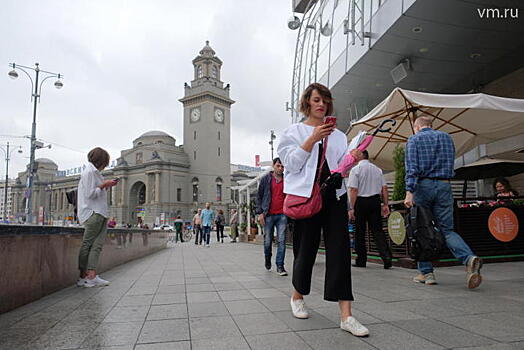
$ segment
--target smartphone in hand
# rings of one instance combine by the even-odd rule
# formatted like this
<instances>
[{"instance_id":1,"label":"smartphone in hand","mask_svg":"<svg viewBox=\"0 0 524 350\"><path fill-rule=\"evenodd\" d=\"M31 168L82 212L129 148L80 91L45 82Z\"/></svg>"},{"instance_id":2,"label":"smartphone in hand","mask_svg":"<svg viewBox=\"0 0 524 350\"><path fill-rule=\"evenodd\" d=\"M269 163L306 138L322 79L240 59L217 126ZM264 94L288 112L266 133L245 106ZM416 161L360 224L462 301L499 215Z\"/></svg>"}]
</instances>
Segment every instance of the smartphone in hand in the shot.
<instances>
[{"instance_id":1,"label":"smartphone in hand","mask_svg":"<svg viewBox=\"0 0 524 350\"><path fill-rule=\"evenodd\" d=\"M324 122L326 124L333 124L331 125L336 126L337 117L335 116L326 116Z\"/></svg>"}]
</instances>

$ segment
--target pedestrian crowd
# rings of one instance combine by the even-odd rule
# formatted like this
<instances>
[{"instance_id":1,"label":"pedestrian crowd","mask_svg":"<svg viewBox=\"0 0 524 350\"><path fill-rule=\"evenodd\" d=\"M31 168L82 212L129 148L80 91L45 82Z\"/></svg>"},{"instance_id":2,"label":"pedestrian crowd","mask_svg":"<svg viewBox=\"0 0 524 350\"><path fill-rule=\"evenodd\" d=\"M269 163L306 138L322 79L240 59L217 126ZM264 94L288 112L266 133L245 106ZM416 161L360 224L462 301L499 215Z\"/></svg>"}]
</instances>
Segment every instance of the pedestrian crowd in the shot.
<instances>
[{"instance_id":1,"label":"pedestrian crowd","mask_svg":"<svg viewBox=\"0 0 524 350\"><path fill-rule=\"evenodd\" d=\"M382 228L382 220L390 214L388 189L381 169L370 161L368 152L349 148L346 135L336 128L336 118L332 117L333 101L330 89L315 82L305 89L299 104L300 111L305 117L301 122L290 125L283 131L277 150L279 157L273 159L271 171L260 177L256 201L256 216L264 235L264 266L269 272L272 268L273 243L276 242L275 272L281 276L288 276L285 268L286 240L290 238L293 254L291 312L295 318L306 319L310 316L304 298L310 293L313 268L321 240L324 244L326 258L325 269L324 300L338 303L340 311L340 328L358 337L369 335L369 330L356 319L351 309L354 299L351 269L351 245L348 227L351 222L356 228L354 243L356 258L354 267L365 268L367 263L366 230L370 232L380 255L384 269L391 269L394 261L391 247ZM480 271L483 262L454 230L453 215L453 199L450 180L454 175L455 148L451 137L446 133L432 128L432 118L420 116L413 121L414 134L409 138L405 149L406 189L404 204L409 209L416 205L428 209L439 224L443 240L451 252L466 268L466 284L469 289L477 288L482 282ZM85 229L78 260L80 274L77 284L85 287L104 286L110 284L96 273L108 226L116 227L115 217L108 220L108 190L118 184L118 179L104 180L100 172L109 164L109 153L98 147L88 153L88 165L82 174L78 187L78 219ZM216 243L223 243L226 218L223 210L214 210L209 202L204 207L196 210L189 226L192 230L195 245L210 246L212 227L216 229ZM437 283L432 261L417 261L419 274L412 278L414 282L432 285ZM493 185L498 197L511 197L517 194L505 179L497 179ZM234 208L229 216L231 244L237 241L239 226L239 213ZM352 157L355 165L343 178L332 173L348 157ZM175 242L183 241L184 222L179 215L174 222ZM296 216L292 208L299 205L308 215Z\"/></svg>"}]
</instances>

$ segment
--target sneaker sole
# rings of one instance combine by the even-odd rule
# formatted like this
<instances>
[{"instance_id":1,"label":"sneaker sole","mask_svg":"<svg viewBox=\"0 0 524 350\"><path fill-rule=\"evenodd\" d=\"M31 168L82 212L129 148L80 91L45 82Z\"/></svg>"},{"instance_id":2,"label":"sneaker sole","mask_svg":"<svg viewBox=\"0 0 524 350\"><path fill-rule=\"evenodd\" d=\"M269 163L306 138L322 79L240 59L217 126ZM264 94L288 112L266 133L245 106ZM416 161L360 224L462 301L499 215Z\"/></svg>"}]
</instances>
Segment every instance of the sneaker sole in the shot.
<instances>
[{"instance_id":1,"label":"sneaker sole","mask_svg":"<svg viewBox=\"0 0 524 350\"><path fill-rule=\"evenodd\" d=\"M478 273L472 273L468 275L467 280L467 285L469 289L474 289L478 287L481 284L482 280L482 276Z\"/></svg>"},{"instance_id":2,"label":"sneaker sole","mask_svg":"<svg viewBox=\"0 0 524 350\"><path fill-rule=\"evenodd\" d=\"M340 329L353 335L357 337L368 337L369 335L369 330L367 333L359 335L360 334L356 334L352 332L351 331L346 329L341 326Z\"/></svg>"},{"instance_id":3,"label":"sneaker sole","mask_svg":"<svg viewBox=\"0 0 524 350\"><path fill-rule=\"evenodd\" d=\"M428 285L435 285L437 284L436 280L435 282L429 282L422 280L413 279L412 281L416 283L420 283Z\"/></svg>"},{"instance_id":4,"label":"sneaker sole","mask_svg":"<svg viewBox=\"0 0 524 350\"><path fill-rule=\"evenodd\" d=\"M288 276L287 272L283 272L285 273L276 273L280 276Z\"/></svg>"},{"instance_id":5,"label":"sneaker sole","mask_svg":"<svg viewBox=\"0 0 524 350\"><path fill-rule=\"evenodd\" d=\"M475 257L472 265L470 269L469 264L468 266L468 273L476 273L480 274L480 270L482 267L482 261L479 257Z\"/></svg>"},{"instance_id":6,"label":"sneaker sole","mask_svg":"<svg viewBox=\"0 0 524 350\"><path fill-rule=\"evenodd\" d=\"M297 315L292 312L293 316L298 319L305 319L309 318L309 315L301 316L299 316Z\"/></svg>"}]
</instances>

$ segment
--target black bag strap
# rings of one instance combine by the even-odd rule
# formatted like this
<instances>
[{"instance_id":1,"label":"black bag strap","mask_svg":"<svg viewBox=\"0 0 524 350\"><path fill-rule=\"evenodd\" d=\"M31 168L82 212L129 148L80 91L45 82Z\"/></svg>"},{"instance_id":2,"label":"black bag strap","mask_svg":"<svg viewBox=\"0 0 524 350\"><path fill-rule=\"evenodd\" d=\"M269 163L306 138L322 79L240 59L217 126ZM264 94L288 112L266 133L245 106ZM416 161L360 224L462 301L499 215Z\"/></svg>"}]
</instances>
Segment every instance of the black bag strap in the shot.
<instances>
[{"instance_id":1,"label":"black bag strap","mask_svg":"<svg viewBox=\"0 0 524 350\"><path fill-rule=\"evenodd\" d=\"M411 219L411 223L414 228L418 227L417 221L418 215L418 208L414 205L411 209L410 217Z\"/></svg>"},{"instance_id":2,"label":"black bag strap","mask_svg":"<svg viewBox=\"0 0 524 350\"><path fill-rule=\"evenodd\" d=\"M407 232L409 238L413 238L413 234L417 227L417 222L418 208L414 205L409 209L408 213L408 217L409 221L408 221L410 228Z\"/></svg>"},{"instance_id":3,"label":"black bag strap","mask_svg":"<svg viewBox=\"0 0 524 350\"><path fill-rule=\"evenodd\" d=\"M322 152L321 159L319 167L316 172L315 181L315 182L319 183L320 179L320 175L322 170L325 159L326 150L327 148L328 139L327 137L322 140Z\"/></svg>"}]
</instances>

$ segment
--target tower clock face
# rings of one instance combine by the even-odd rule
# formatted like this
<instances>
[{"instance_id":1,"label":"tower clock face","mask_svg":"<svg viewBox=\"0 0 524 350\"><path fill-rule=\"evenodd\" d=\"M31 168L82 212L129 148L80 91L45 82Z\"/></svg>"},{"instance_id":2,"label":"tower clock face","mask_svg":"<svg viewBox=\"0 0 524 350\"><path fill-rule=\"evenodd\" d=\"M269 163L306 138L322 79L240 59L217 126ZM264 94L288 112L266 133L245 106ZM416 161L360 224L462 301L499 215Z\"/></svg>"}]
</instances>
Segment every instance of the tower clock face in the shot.
<instances>
[{"instance_id":1,"label":"tower clock face","mask_svg":"<svg viewBox=\"0 0 524 350\"><path fill-rule=\"evenodd\" d=\"M222 110L218 109L216 109L215 112L215 121L222 123L224 120L224 114Z\"/></svg>"},{"instance_id":2,"label":"tower clock face","mask_svg":"<svg viewBox=\"0 0 524 350\"><path fill-rule=\"evenodd\" d=\"M198 108L194 108L196 109L191 110L190 114L190 118L192 122L196 122L200 120L200 110Z\"/></svg>"}]
</instances>

